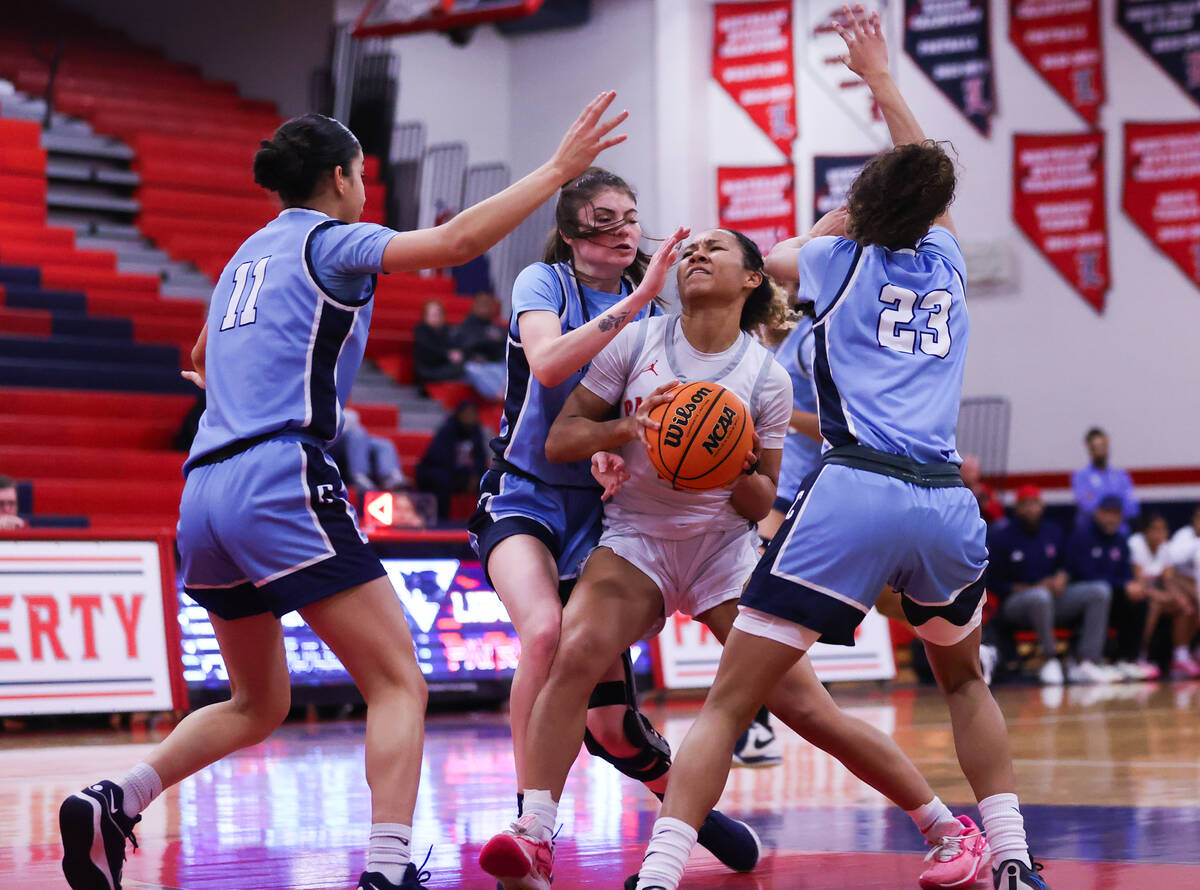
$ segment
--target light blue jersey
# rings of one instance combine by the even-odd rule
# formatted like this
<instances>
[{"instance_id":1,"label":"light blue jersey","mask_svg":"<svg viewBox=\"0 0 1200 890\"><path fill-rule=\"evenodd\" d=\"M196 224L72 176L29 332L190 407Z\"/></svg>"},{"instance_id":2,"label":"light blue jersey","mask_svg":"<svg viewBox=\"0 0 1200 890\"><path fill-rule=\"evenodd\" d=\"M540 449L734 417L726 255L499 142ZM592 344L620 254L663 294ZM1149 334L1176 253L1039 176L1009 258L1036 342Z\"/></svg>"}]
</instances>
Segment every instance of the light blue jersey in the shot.
<instances>
[{"instance_id":1,"label":"light blue jersey","mask_svg":"<svg viewBox=\"0 0 1200 890\"><path fill-rule=\"evenodd\" d=\"M965 262L953 233L935 226L915 249L890 250L877 246L863 247L848 239L830 236L814 238L799 250L800 298L813 298L816 310L814 364L822 436L831 448L855 443L925 463L961 463L956 447L956 430L969 329L965 298Z\"/></svg>"},{"instance_id":2,"label":"light blue jersey","mask_svg":"<svg viewBox=\"0 0 1200 890\"><path fill-rule=\"evenodd\" d=\"M217 283L209 308L206 359L207 404L184 471L189 470L198 459L243 440L284 431L308 437L317 444L335 440L342 426L344 406L361 365L372 312L375 274L382 271L383 250L396 232L373 223L346 224L307 208L290 208L245 241L226 266Z\"/></svg>"},{"instance_id":3,"label":"light blue jersey","mask_svg":"<svg viewBox=\"0 0 1200 890\"><path fill-rule=\"evenodd\" d=\"M552 463L545 457L545 444L550 428L568 397L587 370L586 365L555 387L544 387L531 372L520 340L519 317L525 311L550 311L559 316L563 335L580 327L604 313L631 292L629 281L623 282L620 294L605 293L581 285L568 264L535 263L525 268L514 281L507 358L508 376L504 412L499 434L491 444L499 468L507 472L512 470L553 486L597 488L588 460L569 463ZM634 318L658 314L657 307L652 304Z\"/></svg>"},{"instance_id":4,"label":"light blue jersey","mask_svg":"<svg viewBox=\"0 0 1200 890\"><path fill-rule=\"evenodd\" d=\"M814 346L813 319L804 315L776 349L776 359L788 373L792 381L793 409L811 413L817 413L817 401L813 375ZM788 507L796 496L803 480L816 466L820 459L820 443L806 435L791 430L784 441L777 496L777 501L787 501Z\"/></svg>"}]
</instances>

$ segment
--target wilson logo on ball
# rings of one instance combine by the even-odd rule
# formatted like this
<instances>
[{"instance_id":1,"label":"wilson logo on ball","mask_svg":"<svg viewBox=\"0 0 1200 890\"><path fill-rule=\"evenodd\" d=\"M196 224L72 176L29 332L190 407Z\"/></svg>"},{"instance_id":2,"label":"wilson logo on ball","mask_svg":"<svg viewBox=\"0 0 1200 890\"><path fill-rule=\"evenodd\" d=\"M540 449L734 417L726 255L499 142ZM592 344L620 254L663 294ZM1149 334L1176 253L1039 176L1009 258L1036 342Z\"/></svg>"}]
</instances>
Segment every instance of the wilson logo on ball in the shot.
<instances>
[{"instance_id":1,"label":"wilson logo on ball","mask_svg":"<svg viewBox=\"0 0 1200 890\"><path fill-rule=\"evenodd\" d=\"M657 436L652 437L648 450L649 458L660 476L678 490L707 491L729 484L741 473L746 453L752 448L753 424L745 404L730 390L711 382L695 382L678 387L672 394L671 401L654 409L649 416L661 424Z\"/></svg>"}]
</instances>

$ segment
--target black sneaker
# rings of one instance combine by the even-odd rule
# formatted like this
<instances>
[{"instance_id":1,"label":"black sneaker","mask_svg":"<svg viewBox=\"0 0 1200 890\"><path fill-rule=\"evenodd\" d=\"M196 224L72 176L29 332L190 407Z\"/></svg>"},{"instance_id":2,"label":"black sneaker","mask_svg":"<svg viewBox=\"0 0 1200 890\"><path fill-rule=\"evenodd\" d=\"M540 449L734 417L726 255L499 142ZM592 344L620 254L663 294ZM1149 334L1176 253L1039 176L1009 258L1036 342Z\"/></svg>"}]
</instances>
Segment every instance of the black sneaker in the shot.
<instances>
[{"instance_id":1,"label":"black sneaker","mask_svg":"<svg viewBox=\"0 0 1200 890\"><path fill-rule=\"evenodd\" d=\"M130 818L123 812L123 790L113 782L104 780L68 797L60 807L59 821L64 851L62 867L69 886L74 890L120 890L123 866L126 856L126 840L132 842L135 851L138 847L132 829L141 819L141 815Z\"/></svg>"},{"instance_id":2,"label":"black sneaker","mask_svg":"<svg viewBox=\"0 0 1200 890\"><path fill-rule=\"evenodd\" d=\"M375 872L365 872L361 875L356 890L426 890L427 886L426 882L430 880L432 876L430 872L424 869L424 864L419 868L410 862L407 866L405 872L399 885L391 883L382 874Z\"/></svg>"},{"instance_id":3,"label":"black sneaker","mask_svg":"<svg viewBox=\"0 0 1200 890\"><path fill-rule=\"evenodd\" d=\"M624 885L624 890L636 890L639 877L639 874L633 874L626 879ZM649 890L666 890L666 887L656 886L649 888Z\"/></svg>"},{"instance_id":4,"label":"black sneaker","mask_svg":"<svg viewBox=\"0 0 1200 890\"><path fill-rule=\"evenodd\" d=\"M1039 874L1045 868L1041 863L1033 862L1032 868L1017 860L1006 860L993 869L993 882L994 890L1051 890Z\"/></svg>"},{"instance_id":5,"label":"black sneaker","mask_svg":"<svg viewBox=\"0 0 1200 890\"><path fill-rule=\"evenodd\" d=\"M754 869L761 856L761 843L756 833L748 824L731 818L716 810L712 810L698 829L698 843L709 851L727 867L736 872L748 872Z\"/></svg>"}]
</instances>

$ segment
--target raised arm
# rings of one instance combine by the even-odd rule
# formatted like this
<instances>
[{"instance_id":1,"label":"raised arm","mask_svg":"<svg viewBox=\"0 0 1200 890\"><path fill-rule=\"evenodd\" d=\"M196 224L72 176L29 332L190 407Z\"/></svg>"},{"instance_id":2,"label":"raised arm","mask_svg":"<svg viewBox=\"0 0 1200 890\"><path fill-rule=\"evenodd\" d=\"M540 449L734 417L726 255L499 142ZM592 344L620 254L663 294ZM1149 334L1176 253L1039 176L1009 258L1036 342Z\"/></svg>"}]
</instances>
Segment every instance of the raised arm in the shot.
<instances>
[{"instance_id":1,"label":"raised arm","mask_svg":"<svg viewBox=\"0 0 1200 890\"><path fill-rule=\"evenodd\" d=\"M559 317L550 311L529 311L521 313L517 320L522 345L532 374L543 386L552 387L561 383L593 359L617 334L631 320L661 292L667 275L677 258L679 244L689 235L689 230L681 228L661 244L651 260L641 283L632 293L615 304L605 313L573 331L563 334Z\"/></svg>"},{"instance_id":2,"label":"raised arm","mask_svg":"<svg viewBox=\"0 0 1200 890\"><path fill-rule=\"evenodd\" d=\"M383 256L383 271L395 273L462 264L480 255L512 231L568 181L590 166L599 153L624 141L627 135L608 135L628 116L625 111L602 123L601 118L617 95L610 91L601 94L588 105L568 131L553 156L536 170L497 194L461 212L445 224L431 228L399 233L388 243Z\"/></svg>"},{"instance_id":3,"label":"raised arm","mask_svg":"<svg viewBox=\"0 0 1200 890\"><path fill-rule=\"evenodd\" d=\"M808 233L779 242L772 247L764 261L764 269L771 278L782 286L799 284L799 275L798 262L800 249L813 238L824 236L844 236L847 218L847 210L843 205L827 213L819 219Z\"/></svg>"},{"instance_id":4,"label":"raised arm","mask_svg":"<svg viewBox=\"0 0 1200 890\"><path fill-rule=\"evenodd\" d=\"M861 77L871 91L884 118L895 146L925 142L927 138L925 134L890 73L886 40L880 25L880 17L877 11L868 14L860 3L853 8L843 6L843 22L835 22L835 28L847 45L847 53L841 58L849 69ZM951 215L946 211L933 222L954 231Z\"/></svg>"}]
</instances>

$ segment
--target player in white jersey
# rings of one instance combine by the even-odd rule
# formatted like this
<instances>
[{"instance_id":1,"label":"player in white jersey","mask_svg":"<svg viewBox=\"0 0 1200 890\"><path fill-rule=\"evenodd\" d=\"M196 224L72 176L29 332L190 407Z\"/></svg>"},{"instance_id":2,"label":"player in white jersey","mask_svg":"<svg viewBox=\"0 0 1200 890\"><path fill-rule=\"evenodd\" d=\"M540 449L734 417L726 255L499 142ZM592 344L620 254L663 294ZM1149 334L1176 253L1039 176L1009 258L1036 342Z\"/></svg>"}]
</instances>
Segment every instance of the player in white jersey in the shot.
<instances>
[{"instance_id":1,"label":"player in white jersey","mask_svg":"<svg viewBox=\"0 0 1200 890\"><path fill-rule=\"evenodd\" d=\"M705 232L683 250L678 275L683 314L646 318L625 329L595 360L554 423L546 443L547 457L560 462L591 456L607 496L603 533L563 614L562 638L550 674L535 702L527 734L525 815L513 828L492 838L480 858L511 867L512 887L544 888L549 884L557 803L583 738L589 695L607 663L633 642L655 633L675 610L698 619L723 642L737 617L737 600L758 556L756 524L773 505L783 445L792 415L791 379L774 355L747 333L784 308L763 272L762 254L745 236L727 229ZM730 486L705 492L679 491L657 475L645 451L645 430L658 426L648 419L650 409L670 399L668 391L678 382L708 381L731 390L747 405L759 442L745 457L745 474ZM838 709L807 662L801 662L781 681L771 702L773 712L812 743L839 756L854 773L905 808L933 842L956 820L889 737Z\"/></svg>"},{"instance_id":2,"label":"player in white jersey","mask_svg":"<svg viewBox=\"0 0 1200 890\"><path fill-rule=\"evenodd\" d=\"M737 733L817 639L845 646L885 584L902 594L903 610L923 642L948 705L959 763L975 794L994 859L993 884L997 890L1048 890L1029 855L1004 718L983 679L979 651L987 531L972 493L962 483L955 437L969 329L965 293L966 269L948 210L957 183L953 163L940 146L927 140L889 72L887 47L877 13L868 16L860 4L836 28L847 44L846 65L865 80L886 120L895 147L871 160L850 189L845 237L794 239L773 247L767 269L815 300L815 369L821 430L827 446L820 467L810 475L745 590L713 687L676 760L676 770L635 885L638 890L676 890L694 841L695 816L722 794ZM923 876L942 886L968 886L983 876L987 859L966 860L973 868L960 870L961 854ZM942 849L973 848L983 841L979 829L964 816L962 828Z\"/></svg>"},{"instance_id":3,"label":"player in white jersey","mask_svg":"<svg viewBox=\"0 0 1200 890\"><path fill-rule=\"evenodd\" d=\"M373 822L361 890L414 890L427 886L430 875L410 862L411 828L421 767L426 688L402 606L377 557L359 531L338 471L323 450L340 431L346 399L362 358L377 274L462 264L499 241L607 148L626 138L609 134L626 115L600 122L615 94L603 93L584 110L549 161L510 187L435 228L401 233L358 221L365 203L363 155L356 137L338 121L315 114L287 121L261 147L254 160L254 180L280 197L286 209L246 241L221 274L188 376L210 392L207 408L187 466L179 533L183 580L188 592L208 610L230 681L232 699L197 709L120 781L100 780L65 800L60 811L64 873L72 890L120 890L125 847L144 808L166 788L241 748L261 742L285 719L290 707L289 679L280 616L296 610L344 663L368 705L365 749ZM321 808L319 795L302 805Z\"/></svg>"}]
</instances>

